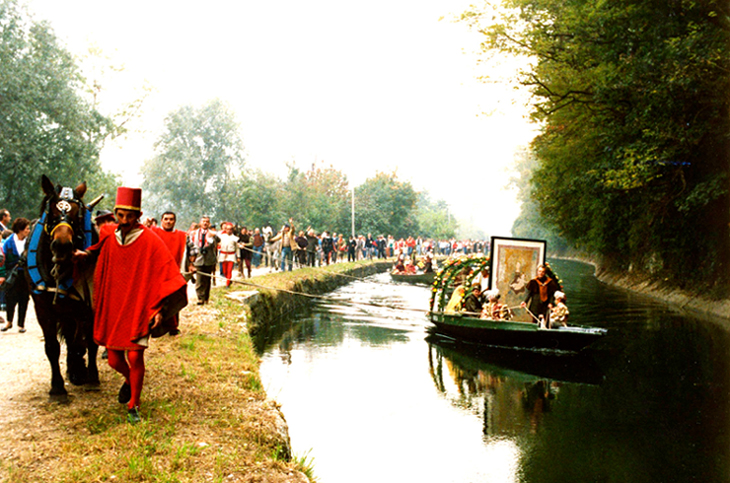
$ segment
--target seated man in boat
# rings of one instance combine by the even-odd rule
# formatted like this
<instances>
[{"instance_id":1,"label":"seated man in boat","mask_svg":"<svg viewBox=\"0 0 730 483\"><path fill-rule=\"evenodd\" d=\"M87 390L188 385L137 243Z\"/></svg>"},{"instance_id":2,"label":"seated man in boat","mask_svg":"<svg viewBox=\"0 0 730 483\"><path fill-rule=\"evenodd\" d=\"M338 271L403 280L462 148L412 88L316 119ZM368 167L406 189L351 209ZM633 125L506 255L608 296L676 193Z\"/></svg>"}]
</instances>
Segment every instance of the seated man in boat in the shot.
<instances>
[{"instance_id":1,"label":"seated man in boat","mask_svg":"<svg viewBox=\"0 0 730 483\"><path fill-rule=\"evenodd\" d=\"M563 327L567 327L567 320L569 315L569 311L567 305L565 304L566 296L564 292L560 291L556 291L554 295L556 303L555 307L551 310L549 319L549 323L551 327L554 325L562 325Z\"/></svg>"},{"instance_id":2,"label":"seated man in boat","mask_svg":"<svg viewBox=\"0 0 730 483\"><path fill-rule=\"evenodd\" d=\"M404 264L404 260L400 257L398 257L392 271L393 274L404 274L406 273L406 269Z\"/></svg>"},{"instance_id":3,"label":"seated man in boat","mask_svg":"<svg viewBox=\"0 0 730 483\"><path fill-rule=\"evenodd\" d=\"M434 270L434 257L432 249L429 248L428 252L427 252L425 257L424 264L423 272L426 273L432 273Z\"/></svg>"},{"instance_id":4,"label":"seated man in boat","mask_svg":"<svg viewBox=\"0 0 730 483\"><path fill-rule=\"evenodd\" d=\"M494 320L510 320L512 317L512 311L505 305L500 302L501 295L498 289L496 288L486 293L486 297L488 301L484 306L480 318Z\"/></svg>"},{"instance_id":5,"label":"seated man in boat","mask_svg":"<svg viewBox=\"0 0 730 483\"><path fill-rule=\"evenodd\" d=\"M406 259L406 260L404 269L406 274L416 274L417 272L417 267L415 266L410 258Z\"/></svg>"},{"instance_id":6,"label":"seated man in boat","mask_svg":"<svg viewBox=\"0 0 730 483\"><path fill-rule=\"evenodd\" d=\"M471 285L471 290L464 299L463 306L463 311L467 313L467 315L474 317L479 317L482 311L483 304L481 298L481 282L474 280Z\"/></svg>"}]
</instances>

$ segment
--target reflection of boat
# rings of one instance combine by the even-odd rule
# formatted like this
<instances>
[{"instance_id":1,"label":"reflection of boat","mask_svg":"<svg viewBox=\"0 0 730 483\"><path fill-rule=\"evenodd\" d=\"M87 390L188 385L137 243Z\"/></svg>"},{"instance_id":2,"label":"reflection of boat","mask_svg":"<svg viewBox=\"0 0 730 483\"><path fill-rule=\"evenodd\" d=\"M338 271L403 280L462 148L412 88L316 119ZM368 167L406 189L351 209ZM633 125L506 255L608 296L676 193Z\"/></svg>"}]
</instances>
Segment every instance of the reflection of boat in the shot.
<instances>
[{"instance_id":1,"label":"reflection of boat","mask_svg":"<svg viewBox=\"0 0 730 483\"><path fill-rule=\"evenodd\" d=\"M534 323L482 319L468 316L458 313L451 314L431 312L430 319L438 331L444 334L455 338L497 346L555 350L560 351L579 351L601 338L607 333L605 329L574 326L543 329Z\"/></svg>"},{"instance_id":2,"label":"reflection of boat","mask_svg":"<svg viewBox=\"0 0 730 483\"><path fill-rule=\"evenodd\" d=\"M561 351L579 351L601 338L608 332L604 329L572 325L568 327L541 328L537 323L509 320L495 320L478 318L478 314L471 314L458 311L466 297L471 293L475 278L490 268L490 258L483 256L469 256L447 262L445 266L435 277L429 306L429 317L438 332L454 338L472 342L482 343L494 346ZM461 298L454 299L451 295L457 285L461 287Z\"/></svg>"},{"instance_id":3,"label":"reflection of boat","mask_svg":"<svg viewBox=\"0 0 730 483\"><path fill-rule=\"evenodd\" d=\"M426 273L420 272L421 273L409 274L403 273L399 274L391 273L391 277L393 281L398 282L405 282L414 284L418 284L431 285L433 282L435 276L435 272L430 272Z\"/></svg>"},{"instance_id":4,"label":"reflection of boat","mask_svg":"<svg viewBox=\"0 0 730 483\"><path fill-rule=\"evenodd\" d=\"M589 354L572 352L558 353L546 351L516 351L512 349L496 347L488 347L472 344L466 344L432 333L426 338L427 342L452 363L467 371L485 371L494 376L500 376L524 382L546 379L557 381L590 384L599 384L604 380L603 372Z\"/></svg>"}]
</instances>

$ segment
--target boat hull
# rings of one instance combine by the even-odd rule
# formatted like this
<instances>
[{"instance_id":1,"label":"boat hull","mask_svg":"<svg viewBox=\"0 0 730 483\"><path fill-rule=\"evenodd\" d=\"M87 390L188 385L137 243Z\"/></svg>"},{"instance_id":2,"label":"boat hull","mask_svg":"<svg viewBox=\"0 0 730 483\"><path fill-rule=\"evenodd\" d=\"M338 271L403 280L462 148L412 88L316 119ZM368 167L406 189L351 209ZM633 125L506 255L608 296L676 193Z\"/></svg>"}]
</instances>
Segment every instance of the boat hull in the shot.
<instances>
[{"instance_id":1,"label":"boat hull","mask_svg":"<svg viewBox=\"0 0 730 483\"><path fill-rule=\"evenodd\" d=\"M436 274L434 271L429 273L407 274L395 274L391 273L391 277L394 282L405 282L414 284L418 284L431 285L433 282Z\"/></svg>"},{"instance_id":2,"label":"boat hull","mask_svg":"<svg viewBox=\"0 0 730 483\"><path fill-rule=\"evenodd\" d=\"M502 321L495 321L463 316L459 314L431 313L429 318L435 326L437 332L461 340L504 347L516 347L520 348L575 352L581 350L602 338L607 333L605 329L572 326L565 328L542 329L533 323Z\"/></svg>"}]
</instances>

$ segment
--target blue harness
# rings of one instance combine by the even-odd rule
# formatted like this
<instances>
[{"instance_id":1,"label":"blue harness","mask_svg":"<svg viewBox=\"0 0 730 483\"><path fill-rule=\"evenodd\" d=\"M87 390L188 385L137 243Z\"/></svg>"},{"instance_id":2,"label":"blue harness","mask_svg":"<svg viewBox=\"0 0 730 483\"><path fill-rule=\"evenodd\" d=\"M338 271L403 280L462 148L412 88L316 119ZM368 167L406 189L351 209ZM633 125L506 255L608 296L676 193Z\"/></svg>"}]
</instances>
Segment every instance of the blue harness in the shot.
<instances>
[{"instance_id":1,"label":"blue harness","mask_svg":"<svg viewBox=\"0 0 730 483\"><path fill-rule=\"evenodd\" d=\"M31 234L28 247L27 264L27 269L33 286L32 291L35 295L45 291L51 291L56 292L59 297L63 298L69 294L69 291L73 285L73 278L70 276L59 282L57 287L48 287L40 272L38 259L38 251L42 235L45 230L47 213L45 209L43 213L38 221ZM83 249L87 249L91 245L92 239L92 229L91 211L88 209L84 209L83 218Z\"/></svg>"}]
</instances>

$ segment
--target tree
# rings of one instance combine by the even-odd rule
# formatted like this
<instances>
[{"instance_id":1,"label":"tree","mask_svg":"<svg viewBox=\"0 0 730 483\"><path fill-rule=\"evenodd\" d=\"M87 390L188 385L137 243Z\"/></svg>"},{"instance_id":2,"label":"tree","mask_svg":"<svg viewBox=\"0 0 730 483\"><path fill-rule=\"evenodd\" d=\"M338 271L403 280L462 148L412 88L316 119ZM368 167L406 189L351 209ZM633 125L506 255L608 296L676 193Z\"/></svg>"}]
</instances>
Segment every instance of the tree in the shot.
<instances>
[{"instance_id":1,"label":"tree","mask_svg":"<svg viewBox=\"0 0 730 483\"><path fill-rule=\"evenodd\" d=\"M142 171L144 179L143 186L148 193L149 205L158 211L173 209L181 220L196 220L202 215L208 215L213 220L234 220L238 214L235 199L238 194L233 191L237 179L241 177L244 163L244 150L237 122L233 112L225 103L216 99L199 108L185 105L166 116L164 131L155 144L155 156L144 164Z\"/></svg>"},{"instance_id":2,"label":"tree","mask_svg":"<svg viewBox=\"0 0 730 483\"><path fill-rule=\"evenodd\" d=\"M347 177L341 172L331 167L313 164L310 170L305 172L301 171L292 164L289 168L289 173L282 198L284 211L297 221L297 226L303 229L310 226L319 232L326 230L330 232L343 233L349 233L350 211L350 191Z\"/></svg>"},{"instance_id":3,"label":"tree","mask_svg":"<svg viewBox=\"0 0 730 483\"><path fill-rule=\"evenodd\" d=\"M418 194L418 200L416 210L416 217L419 234L424 237L438 239L449 239L455 237L459 227L458 222L450 216L448 204L443 200L439 200L434 203L427 192L422 192Z\"/></svg>"},{"instance_id":4,"label":"tree","mask_svg":"<svg viewBox=\"0 0 730 483\"><path fill-rule=\"evenodd\" d=\"M245 172L242 177L234 179L230 184L231 195L227 198L235 209L235 215L230 220L246 227L262 227L268 225L278 229L277 224L288 218L281 207L284 190L283 182L279 178L258 169L250 172Z\"/></svg>"},{"instance_id":5,"label":"tree","mask_svg":"<svg viewBox=\"0 0 730 483\"><path fill-rule=\"evenodd\" d=\"M116 180L100 168L99 151L106 134L113 129L113 122L88 105L82 97L83 80L71 54L61 47L48 24L34 21L16 0L1 0L0 5L0 110L0 164L3 175L0 179L0 207L8 208L14 216L36 217L40 198L40 174L47 173L57 182L74 186L80 181L88 181L90 196L112 187Z\"/></svg>"},{"instance_id":6,"label":"tree","mask_svg":"<svg viewBox=\"0 0 730 483\"><path fill-rule=\"evenodd\" d=\"M355 189L355 228L357 233L388 234L398 237L405 237L416 234L417 225L415 218L416 203L418 195L410 183L398 180L396 173L384 173L378 172L374 177L367 180Z\"/></svg>"},{"instance_id":7,"label":"tree","mask_svg":"<svg viewBox=\"0 0 730 483\"><path fill-rule=\"evenodd\" d=\"M727 288L730 248L728 184L730 110L728 65L730 57L730 14L727 3L712 1L621 0L609 2L586 2L574 0L507 0L502 10L471 10L462 17L485 34L484 49L531 57L532 65L520 74L520 83L531 90L535 100L532 116L544 126L532 146L540 165L532 175L532 199L542 219L575 246L602 256L606 267L618 269L638 269L660 278L672 278L679 285L703 281Z\"/></svg>"}]
</instances>

